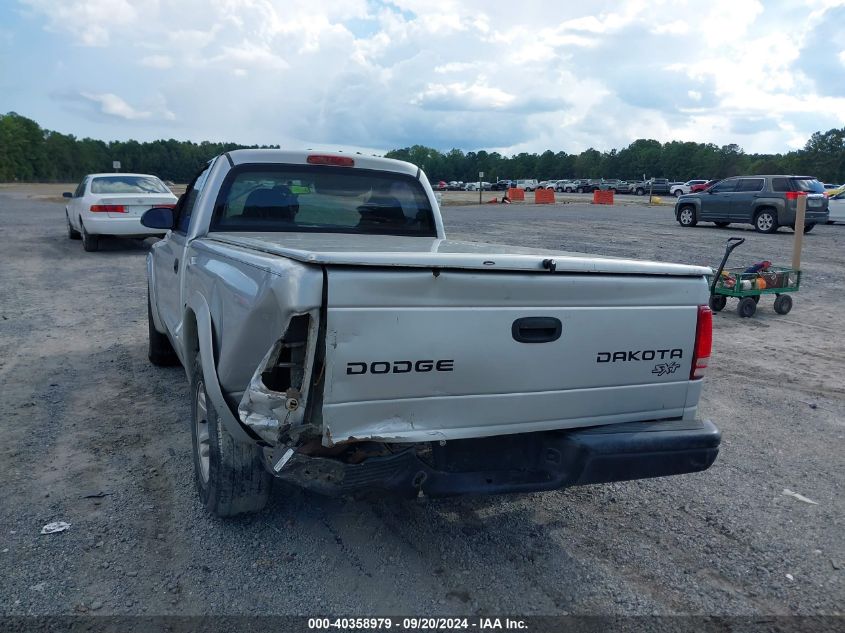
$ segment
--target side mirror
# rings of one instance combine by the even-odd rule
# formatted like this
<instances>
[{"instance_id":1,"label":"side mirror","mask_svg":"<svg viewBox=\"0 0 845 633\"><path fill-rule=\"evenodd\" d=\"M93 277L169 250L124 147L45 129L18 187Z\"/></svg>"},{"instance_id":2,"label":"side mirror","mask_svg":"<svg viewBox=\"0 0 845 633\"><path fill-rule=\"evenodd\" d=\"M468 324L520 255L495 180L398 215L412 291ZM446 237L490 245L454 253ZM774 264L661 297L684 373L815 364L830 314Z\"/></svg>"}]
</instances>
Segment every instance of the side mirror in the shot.
<instances>
[{"instance_id":1,"label":"side mirror","mask_svg":"<svg viewBox=\"0 0 845 633\"><path fill-rule=\"evenodd\" d=\"M65 198L71 198L73 197L73 193L71 192L63 192L62 196Z\"/></svg>"},{"instance_id":2,"label":"side mirror","mask_svg":"<svg viewBox=\"0 0 845 633\"><path fill-rule=\"evenodd\" d=\"M173 209L165 207L155 207L145 211L141 218L141 224L147 228L169 230L173 228L174 222L174 216Z\"/></svg>"}]
</instances>

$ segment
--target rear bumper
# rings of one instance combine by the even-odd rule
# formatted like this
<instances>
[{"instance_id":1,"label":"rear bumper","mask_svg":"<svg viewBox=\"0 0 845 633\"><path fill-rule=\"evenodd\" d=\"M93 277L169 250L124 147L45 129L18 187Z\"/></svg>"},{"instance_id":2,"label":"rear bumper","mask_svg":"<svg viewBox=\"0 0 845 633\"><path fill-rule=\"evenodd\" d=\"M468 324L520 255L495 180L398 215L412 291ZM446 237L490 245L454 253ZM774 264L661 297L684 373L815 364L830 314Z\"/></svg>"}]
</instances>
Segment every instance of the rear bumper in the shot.
<instances>
[{"instance_id":1,"label":"rear bumper","mask_svg":"<svg viewBox=\"0 0 845 633\"><path fill-rule=\"evenodd\" d=\"M336 460L295 454L276 477L328 495L348 494L367 490L389 492L408 497L416 496L421 492L431 497L473 494L489 494L551 490L570 486L666 476L703 471L710 467L717 457L721 434L715 425L707 420L676 420L618 424L563 432L559 431L452 441L443 446L434 443L430 453L423 458L414 447L389 456L371 458L359 464L348 464Z\"/></svg>"},{"instance_id":2,"label":"rear bumper","mask_svg":"<svg viewBox=\"0 0 845 633\"><path fill-rule=\"evenodd\" d=\"M153 236L162 236L166 234L166 230L151 229L142 225L139 217L101 217L106 214L99 214L96 218L94 214L89 214L81 218L87 232L93 235L112 235L130 237Z\"/></svg>"}]
</instances>

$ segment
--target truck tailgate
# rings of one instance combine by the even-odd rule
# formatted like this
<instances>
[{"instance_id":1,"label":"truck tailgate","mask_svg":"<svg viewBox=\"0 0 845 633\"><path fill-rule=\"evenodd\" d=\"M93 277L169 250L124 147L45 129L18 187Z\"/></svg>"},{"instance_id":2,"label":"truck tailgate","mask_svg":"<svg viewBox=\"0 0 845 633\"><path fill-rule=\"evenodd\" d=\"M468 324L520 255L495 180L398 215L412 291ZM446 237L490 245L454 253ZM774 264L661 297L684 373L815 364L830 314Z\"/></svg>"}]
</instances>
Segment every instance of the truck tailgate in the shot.
<instances>
[{"instance_id":1,"label":"truck tailgate","mask_svg":"<svg viewBox=\"0 0 845 633\"><path fill-rule=\"evenodd\" d=\"M704 277L688 276L463 271L329 267L327 275L326 370L323 403L324 443L328 445L356 439L376 439L389 442L414 442L467 438L655 419L693 417L700 381L689 381L698 305L708 302ZM555 322L561 323L558 338L550 328ZM535 336L547 342L520 342Z\"/></svg>"}]
</instances>

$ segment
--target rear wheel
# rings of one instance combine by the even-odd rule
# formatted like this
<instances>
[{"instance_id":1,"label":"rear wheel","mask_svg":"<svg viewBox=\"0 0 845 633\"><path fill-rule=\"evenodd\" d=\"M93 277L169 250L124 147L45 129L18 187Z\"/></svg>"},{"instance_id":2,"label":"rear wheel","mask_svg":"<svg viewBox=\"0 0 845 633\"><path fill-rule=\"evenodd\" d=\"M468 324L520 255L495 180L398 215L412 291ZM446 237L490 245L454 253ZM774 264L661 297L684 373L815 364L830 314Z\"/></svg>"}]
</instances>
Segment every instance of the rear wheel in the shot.
<instances>
[{"instance_id":1,"label":"rear wheel","mask_svg":"<svg viewBox=\"0 0 845 633\"><path fill-rule=\"evenodd\" d=\"M816 225L815 223L809 223L811 224L806 224L804 228L804 232L805 234L810 232Z\"/></svg>"},{"instance_id":2,"label":"rear wheel","mask_svg":"<svg viewBox=\"0 0 845 633\"><path fill-rule=\"evenodd\" d=\"M166 335L159 332L155 327L152 315L151 304L148 291L148 330L149 334L148 357L152 364L158 366L170 366L178 364L179 360L169 340Z\"/></svg>"},{"instance_id":3,"label":"rear wheel","mask_svg":"<svg viewBox=\"0 0 845 633\"><path fill-rule=\"evenodd\" d=\"M644 195L645 191L645 190L641 188L637 188L635 194L636 192L636 195L640 196Z\"/></svg>"},{"instance_id":4,"label":"rear wheel","mask_svg":"<svg viewBox=\"0 0 845 633\"><path fill-rule=\"evenodd\" d=\"M679 210L677 219L680 225L684 227L694 227L697 223L696 213L694 207L690 206L684 206Z\"/></svg>"},{"instance_id":5,"label":"rear wheel","mask_svg":"<svg viewBox=\"0 0 845 633\"><path fill-rule=\"evenodd\" d=\"M195 483L200 500L207 511L221 518L238 514L259 511L265 507L273 480L263 465L261 449L255 444L240 442L231 435L221 421L207 393L202 372L200 355L198 354L193 369L191 384L192 402L191 412Z\"/></svg>"},{"instance_id":6,"label":"rear wheel","mask_svg":"<svg viewBox=\"0 0 845 633\"><path fill-rule=\"evenodd\" d=\"M709 304L710 308L714 311L718 312L722 310L726 307L727 301L727 297L723 295L714 295L710 297Z\"/></svg>"},{"instance_id":7,"label":"rear wheel","mask_svg":"<svg viewBox=\"0 0 845 633\"><path fill-rule=\"evenodd\" d=\"M81 236L80 232L74 229L69 219L69 217L66 212L66 218L68 239L75 240L80 240Z\"/></svg>"},{"instance_id":8,"label":"rear wheel","mask_svg":"<svg viewBox=\"0 0 845 633\"><path fill-rule=\"evenodd\" d=\"M724 228L730 225L732 223L725 221L718 221L713 223L720 228Z\"/></svg>"},{"instance_id":9,"label":"rear wheel","mask_svg":"<svg viewBox=\"0 0 845 633\"><path fill-rule=\"evenodd\" d=\"M86 252L96 252L99 248L99 236L89 234L80 220L82 242L83 248Z\"/></svg>"},{"instance_id":10,"label":"rear wheel","mask_svg":"<svg viewBox=\"0 0 845 633\"><path fill-rule=\"evenodd\" d=\"M674 196L677 198L679 198L683 195L683 191L679 189L674 192Z\"/></svg>"},{"instance_id":11,"label":"rear wheel","mask_svg":"<svg viewBox=\"0 0 845 633\"><path fill-rule=\"evenodd\" d=\"M779 225L777 220L776 211L769 209L763 209L756 214L754 221L754 227L756 231L763 233L773 233L777 231Z\"/></svg>"},{"instance_id":12,"label":"rear wheel","mask_svg":"<svg viewBox=\"0 0 845 633\"><path fill-rule=\"evenodd\" d=\"M740 300L737 309L737 311L740 317L747 318L751 317L755 314L756 310L756 303L752 297L745 297Z\"/></svg>"},{"instance_id":13,"label":"rear wheel","mask_svg":"<svg viewBox=\"0 0 845 633\"><path fill-rule=\"evenodd\" d=\"M774 308L777 313L782 315L786 315L791 311L793 303L792 299L789 295L783 294L785 295L777 295L774 304Z\"/></svg>"}]
</instances>

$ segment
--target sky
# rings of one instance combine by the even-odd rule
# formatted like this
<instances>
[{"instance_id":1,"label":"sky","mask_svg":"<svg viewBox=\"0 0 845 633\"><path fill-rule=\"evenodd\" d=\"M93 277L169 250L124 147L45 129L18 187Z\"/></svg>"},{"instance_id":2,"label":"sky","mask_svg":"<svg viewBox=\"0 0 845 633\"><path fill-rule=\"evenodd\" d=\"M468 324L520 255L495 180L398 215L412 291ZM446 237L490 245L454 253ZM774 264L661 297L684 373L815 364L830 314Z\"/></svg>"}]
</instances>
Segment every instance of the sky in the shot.
<instances>
[{"instance_id":1,"label":"sky","mask_svg":"<svg viewBox=\"0 0 845 633\"><path fill-rule=\"evenodd\" d=\"M291 148L355 148L378 152L419 144L441 149L485 150L505 153L621 149L637 138L738 144L748 152L783 152L802 147L811 133L845 125L845 0L723 0L691 1L630 0L578 2L459 0L0 0L0 113L14 111L58 132L108 140L168 138L280 145Z\"/></svg>"}]
</instances>

